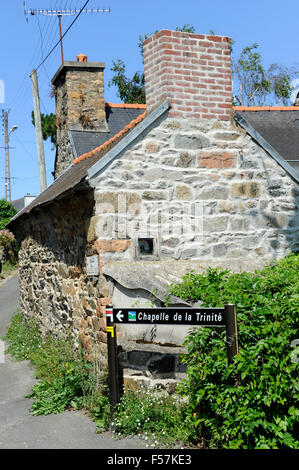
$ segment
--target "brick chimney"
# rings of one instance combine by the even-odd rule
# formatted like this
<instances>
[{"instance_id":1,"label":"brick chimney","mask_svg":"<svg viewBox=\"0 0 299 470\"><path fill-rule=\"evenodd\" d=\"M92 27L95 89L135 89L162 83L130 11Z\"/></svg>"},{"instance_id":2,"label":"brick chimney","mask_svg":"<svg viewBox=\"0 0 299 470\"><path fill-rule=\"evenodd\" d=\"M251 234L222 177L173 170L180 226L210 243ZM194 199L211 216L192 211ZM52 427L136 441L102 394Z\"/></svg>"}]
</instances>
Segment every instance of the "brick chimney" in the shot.
<instances>
[{"instance_id":1,"label":"brick chimney","mask_svg":"<svg viewBox=\"0 0 299 470\"><path fill-rule=\"evenodd\" d=\"M232 94L230 48L230 38L226 37L210 35L203 35L167 30L162 30L144 41L143 46L146 99L147 107L149 111L166 99L171 103L170 117L228 120L232 106Z\"/></svg>"},{"instance_id":2,"label":"brick chimney","mask_svg":"<svg viewBox=\"0 0 299 470\"><path fill-rule=\"evenodd\" d=\"M106 120L104 93L104 80L103 76L105 64L100 62L87 62L87 56L83 54L79 54L76 61L66 61L59 67L52 80L56 102L57 144L54 174L55 178L71 164L74 158L71 145L68 134L69 130L76 131L107 132L108 128Z\"/></svg>"}]
</instances>

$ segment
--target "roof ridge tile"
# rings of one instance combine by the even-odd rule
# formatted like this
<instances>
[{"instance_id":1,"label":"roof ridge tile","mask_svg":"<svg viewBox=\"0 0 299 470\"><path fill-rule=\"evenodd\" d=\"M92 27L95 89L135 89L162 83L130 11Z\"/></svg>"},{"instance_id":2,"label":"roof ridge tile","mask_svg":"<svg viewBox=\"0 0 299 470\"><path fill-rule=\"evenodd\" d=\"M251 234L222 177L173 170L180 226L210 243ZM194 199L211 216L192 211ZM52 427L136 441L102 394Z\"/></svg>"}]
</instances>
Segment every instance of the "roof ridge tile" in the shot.
<instances>
[{"instance_id":1,"label":"roof ridge tile","mask_svg":"<svg viewBox=\"0 0 299 470\"><path fill-rule=\"evenodd\" d=\"M120 108L137 109L146 109L146 104L141 104L135 103L129 104L131 103L112 103L108 102L107 101L106 106L113 108Z\"/></svg>"}]
</instances>

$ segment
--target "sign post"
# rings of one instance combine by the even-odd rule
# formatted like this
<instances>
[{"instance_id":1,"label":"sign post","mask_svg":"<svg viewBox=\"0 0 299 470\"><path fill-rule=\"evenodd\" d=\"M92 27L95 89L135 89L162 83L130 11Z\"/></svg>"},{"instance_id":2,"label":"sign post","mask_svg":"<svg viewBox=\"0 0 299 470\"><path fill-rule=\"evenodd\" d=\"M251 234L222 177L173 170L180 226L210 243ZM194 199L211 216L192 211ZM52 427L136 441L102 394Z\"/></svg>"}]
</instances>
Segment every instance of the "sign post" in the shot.
<instances>
[{"instance_id":1,"label":"sign post","mask_svg":"<svg viewBox=\"0 0 299 470\"><path fill-rule=\"evenodd\" d=\"M113 320L113 307L107 305L106 310L107 336L108 362L108 373L109 395L110 406L111 418L112 419L116 406L120 399L119 376L118 369L117 350L116 327Z\"/></svg>"},{"instance_id":2,"label":"sign post","mask_svg":"<svg viewBox=\"0 0 299 470\"><path fill-rule=\"evenodd\" d=\"M236 313L235 305L228 303L225 307L217 308L169 308L163 307L159 308L114 308L111 306L106 306L107 336L108 358L109 380L109 389L111 416L112 419L117 402L119 402L121 393L120 388L119 373L117 355L116 329L115 324L156 324L164 324L199 326L212 327L226 327L226 339L228 364L232 364L234 356L238 353L238 343Z\"/></svg>"},{"instance_id":3,"label":"sign post","mask_svg":"<svg viewBox=\"0 0 299 470\"><path fill-rule=\"evenodd\" d=\"M225 307L226 327L227 349L228 364L232 364L234 356L238 354L238 342L237 327L236 312L236 308L234 304L227 304Z\"/></svg>"}]
</instances>

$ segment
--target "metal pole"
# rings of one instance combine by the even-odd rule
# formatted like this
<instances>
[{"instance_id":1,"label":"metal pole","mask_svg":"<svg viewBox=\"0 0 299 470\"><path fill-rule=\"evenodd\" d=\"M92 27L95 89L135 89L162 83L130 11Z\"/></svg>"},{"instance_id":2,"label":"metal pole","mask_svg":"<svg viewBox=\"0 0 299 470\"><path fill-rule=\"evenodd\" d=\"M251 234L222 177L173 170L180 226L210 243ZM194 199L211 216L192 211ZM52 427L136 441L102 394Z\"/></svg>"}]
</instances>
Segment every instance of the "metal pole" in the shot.
<instances>
[{"instance_id":1,"label":"metal pole","mask_svg":"<svg viewBox=\"0 0 299 470\"><path fill-rule=\"evenodd\" d=\"M62 65L64 61L63 53L63 49L62 36L61 19L61 14L58 14L59 23L60 39L61 51Z\"/></svg>"},{"instance_id":2,"label":"metal pole","mask_svg":"<svg viewBox=\"0 0 299 470\"><path fill-rule=\"evenodd\" d=\"M238 338L237 327L236 312L236 308L234 304L226 304L225 307L226 329L227 346L227 350L228 364L232 364L233 362L234 356L238 354Z\"/></svg>"},{"instance_id":3,"label":"metal pole","mask_svg":"<svg viewBox=\"0 0 299 470\"><path fill-rule=\"evenodd\" d=\"M43 142L41 121L40 108L39 93L38 86L37 73L35 68L30 75L32 82L33 101L34 107L34 118L35 124L37 145L38 159L40 185L41 193L47 188L46 176L44 149Z\"/></svg>"},{"instance_id":4,"label":"metal pole","mask_svg":"<svg viewBox=\"0 0 299 470\"><path fill-rule=\"evenodd\" d=\"M4 111L4 122L5 144L5 200L11 202L11 190L10 171L10 163L9 148L9 144L8 123L8 115L7 111Z\"/></svg>"},{"instance_id":5,"label":"metal pole","mask_svg":"<svg viewBox=\"0 0 299 470\"><path fill-rule=\"evenodd\" d=\"M108 372L109 394L110 405L111 421L113 420L113 416L116 406L120 399L119 386L118 362L117 359L117 346L116 329L115 325L113 321L113 306L107 306L106 309L107 338L108 362Z\"/></svg>"}]
</instances>

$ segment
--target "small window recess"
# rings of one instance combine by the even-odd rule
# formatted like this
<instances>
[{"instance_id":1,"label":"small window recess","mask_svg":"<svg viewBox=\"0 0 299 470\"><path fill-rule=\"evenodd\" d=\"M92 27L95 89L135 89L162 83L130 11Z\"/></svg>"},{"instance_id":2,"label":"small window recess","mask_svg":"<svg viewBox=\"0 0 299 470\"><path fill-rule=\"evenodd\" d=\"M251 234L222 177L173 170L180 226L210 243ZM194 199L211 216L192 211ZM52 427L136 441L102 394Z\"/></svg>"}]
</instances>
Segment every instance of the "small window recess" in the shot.
<instances>
[{"instance_id":1,"label":"small window recess","mask_svg":"<svg viewBox=\"0 0 299 470\"><path fill-rule=\"evenodd\" d=\"M154 238L138 238L136 241L136 258L139 259L151 260L155 260L159 259L159 246L158 241Z\"/></svg>"}]
</instances>

